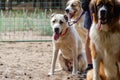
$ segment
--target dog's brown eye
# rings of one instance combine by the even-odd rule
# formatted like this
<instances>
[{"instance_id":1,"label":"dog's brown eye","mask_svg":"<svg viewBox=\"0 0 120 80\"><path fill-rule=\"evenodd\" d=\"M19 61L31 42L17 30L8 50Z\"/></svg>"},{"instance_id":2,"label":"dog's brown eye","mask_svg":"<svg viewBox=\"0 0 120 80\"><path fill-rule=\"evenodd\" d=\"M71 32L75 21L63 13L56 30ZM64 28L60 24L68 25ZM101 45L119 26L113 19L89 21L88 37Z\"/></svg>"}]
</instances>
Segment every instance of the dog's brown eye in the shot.
<instances>
[{"instance_id":1,"label":"dog's brown eye","mask_svg":"<svg viewBox=\"0 0 120 80\"><path fill-rule=\"evenodd\" d=\"M55 23L55 20L53 20L52 23Z\"/></svg>"},{"instance_id":2,"label":"dog's brown eye","mask_svg":"<svg viewBox=\"0 0 120 80\"><path fill-rule=\"evenodd\" d=\"M112 4L108 3L106 5L108 8L112 8L113 7Z\"/></svg>"},{"instance_id":3,"label":"dog's brown eye","mask_svg":"<svg viewBox=\"0 0 120 80\"><path fill-rule=\"evenodd\" d=\"M59 20L61 21L58 23L63 24L63 21Z\"/></svg>"},{"instance_id":4,"label":"dog's brown eye","mask_svg":"<svg viewBox=\"0 0 120 80\"><path fill-rule=\"evenodd\" d=\"M103 5L102 1L101 3L97 4L97 9L101 8Z\"/></svg>"},{"instance_id":5,"label":"dog's brown eye","mask_svg":"<svg viewBox=\"0 0 120 80\"><path fill-rule=\"evenodd\" d=\"M97 5L98 7L102 7L103 6L102 2Z\"/></svg>"},{"instance_id":6,"label":"dog's brown eye","mask_svg":"<svg viewBox=\"0 0 120 80\"><path fill-rule=\"evenodd\" d=\"M77 4L72 4L72 7L75 7L76 5Z\"/></svg>"}]
</instances>

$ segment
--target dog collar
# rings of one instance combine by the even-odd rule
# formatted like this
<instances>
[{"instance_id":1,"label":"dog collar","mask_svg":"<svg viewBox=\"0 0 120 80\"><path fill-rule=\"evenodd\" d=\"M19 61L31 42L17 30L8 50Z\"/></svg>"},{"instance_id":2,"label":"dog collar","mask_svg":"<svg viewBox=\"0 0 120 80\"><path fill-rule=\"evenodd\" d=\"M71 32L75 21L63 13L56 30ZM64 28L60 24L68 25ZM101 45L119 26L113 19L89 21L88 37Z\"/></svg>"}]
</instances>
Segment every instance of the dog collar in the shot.
<instances>
[{"instance_id":1,"label":"dog collar","mask_svg":"<svg viewBox=\"0 0 120 80\"><path fill-rule=\"evenodd\" d=\"M71 26L79 21L84 13L86 12L84 11L82 11L77 19L73 21L68 22L68 25ZM69 16L69 21L71 19Z\"/></svg>"},{"instance_id":2,"label":"dog collar","mask_svg":"<svg viewBox=\"0 0 120 80\"><path fill-rule=\"evenodd\" d=\"M68 27L66 28L64 33L61 33L60 37L61 36L67 35L66 34L69 28Z\"/></svg>"}]
</instances>

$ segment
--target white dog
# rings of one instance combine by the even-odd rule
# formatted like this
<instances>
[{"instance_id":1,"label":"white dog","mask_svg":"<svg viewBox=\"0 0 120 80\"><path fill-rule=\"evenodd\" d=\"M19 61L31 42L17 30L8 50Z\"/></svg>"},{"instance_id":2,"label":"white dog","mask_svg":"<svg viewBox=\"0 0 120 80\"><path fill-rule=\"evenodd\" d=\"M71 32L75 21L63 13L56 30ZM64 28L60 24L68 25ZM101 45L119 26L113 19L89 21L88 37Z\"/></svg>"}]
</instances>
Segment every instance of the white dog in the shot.
<instances>
[{"instance_id":1,"label":"white dog","mask_svg":"<svg viewBox=\"0 0 120 80\"><path fill-rule=\"evenodd\" d=\"M71 26L68 26L68 17L66 15L60 14L52 14L51 19L51 24L53 31L53 56L52 60L51 69L49 75L53 75L54 73L55 65L58 54L59 52L59 58L60 64L62 69L68 71L72 71L72 74L75 75L77 74L77 71L84 71L86 67L86 59L85 55L82 51L82 43L80 38L75 28Z\"/></svg>"}]
</instances>

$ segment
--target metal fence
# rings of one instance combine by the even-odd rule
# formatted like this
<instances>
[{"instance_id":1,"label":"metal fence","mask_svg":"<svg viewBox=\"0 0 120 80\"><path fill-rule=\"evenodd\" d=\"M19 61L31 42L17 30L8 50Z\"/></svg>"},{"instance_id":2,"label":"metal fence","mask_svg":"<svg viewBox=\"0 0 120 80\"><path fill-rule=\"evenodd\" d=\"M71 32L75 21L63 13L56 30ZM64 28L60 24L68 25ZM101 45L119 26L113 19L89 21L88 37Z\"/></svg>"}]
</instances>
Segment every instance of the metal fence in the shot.
<instances>
[{"instance_id":1,"label":"metal fence","mask_svg":"<svg viewBox=\"0 0 120 80\"><path fill-rule=\"evenodd\" d=\"M65 4L66 4L64 0L64 2L59 0L59 2L56 1L56 2L48 0L40 1L42 0L12 0L14 1L10 0L6 1L5 0L1 0L0 5L0 41L51 41L52 31L50 24L50 15L55 12L62 13L64 12ZM10 2L8 1L12 1L13 2Z\"/></svg>"}]
</instances>

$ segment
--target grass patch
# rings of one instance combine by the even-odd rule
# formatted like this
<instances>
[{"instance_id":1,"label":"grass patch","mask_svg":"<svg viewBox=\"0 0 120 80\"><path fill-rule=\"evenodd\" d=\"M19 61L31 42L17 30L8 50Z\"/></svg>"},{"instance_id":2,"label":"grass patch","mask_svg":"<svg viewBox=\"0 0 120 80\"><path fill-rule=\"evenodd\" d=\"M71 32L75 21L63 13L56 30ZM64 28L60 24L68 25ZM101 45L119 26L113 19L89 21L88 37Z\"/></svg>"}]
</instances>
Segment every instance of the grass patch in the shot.
<instances>
[{"instance_id":1,"label":"grass patch","mask_svg":"<svg viewBox=\"0 0 120 80\"><path fill-rule=\"evenodd\" d=\"M23 11L17 10L19 11L15 10L17 11L1 11L0 14L0 32L16 31L28 31L30 30L35 31L39 31L40 33L40 35L45 35L49 36L47 35L51 36L52 34L52 30L50 26L50 18L49 16L51 15L51 11L45 10L40 10L36 9L36 10L33 11L35 12L30 12L26 10L21 10Z\"/></svg>"}]
</instances>

